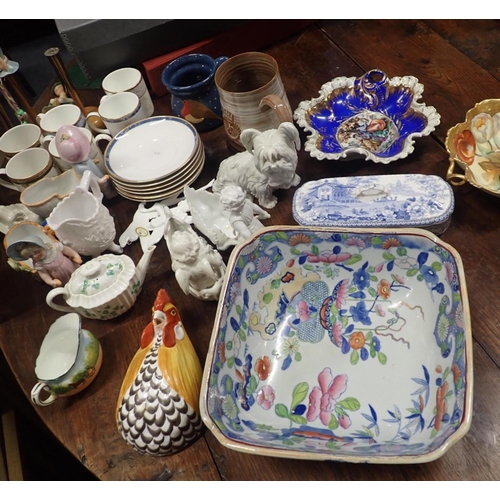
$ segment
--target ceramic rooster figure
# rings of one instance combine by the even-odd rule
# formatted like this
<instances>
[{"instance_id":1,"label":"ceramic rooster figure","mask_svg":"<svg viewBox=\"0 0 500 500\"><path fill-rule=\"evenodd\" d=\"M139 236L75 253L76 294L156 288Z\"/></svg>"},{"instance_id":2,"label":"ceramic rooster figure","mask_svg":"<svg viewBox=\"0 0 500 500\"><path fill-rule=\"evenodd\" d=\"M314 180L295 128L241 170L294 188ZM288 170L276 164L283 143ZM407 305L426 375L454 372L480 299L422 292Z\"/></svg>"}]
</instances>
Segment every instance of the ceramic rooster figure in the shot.
<instances>
[{"instance_id":1,"label":"ceramic rooster figure","mask_svg":"<svg viewBox=\"0 0 500 500\"><path fill-rule=\"evenodd\" d=\"M116 417L118 428L124 439L140 453L156 456L170 455L186 447L198 437L202 429L202 422L200 417L198 404L202 374L201 364L192 344L184 329L178 312L166 291L162 289L158 292L153 308L152 320L143 331L141 339L141 346L130 363L121 388L117 404Z\"/></svg>"}]
</instances>

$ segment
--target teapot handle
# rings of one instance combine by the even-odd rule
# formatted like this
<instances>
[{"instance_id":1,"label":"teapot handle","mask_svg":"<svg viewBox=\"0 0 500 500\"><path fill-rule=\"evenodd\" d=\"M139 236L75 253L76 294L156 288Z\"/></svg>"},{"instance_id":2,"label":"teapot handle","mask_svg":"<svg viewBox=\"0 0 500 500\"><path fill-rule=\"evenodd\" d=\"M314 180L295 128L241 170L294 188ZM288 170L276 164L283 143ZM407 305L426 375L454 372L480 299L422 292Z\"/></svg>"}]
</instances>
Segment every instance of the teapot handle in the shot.
<instances>
[{"instance_id":1,"label":"teapot handle","mask_svg":"<svg viewBox=\"0 0 500 500\"><path fill-rule=\"evenodd\" d=\"M39 382L32 388L31 395L31 399L33 403L39 406L47 406L53 403L58 397L56 394L50 393L50 396L44 400L41 399L40 396L41 391L48 386L45 382Z\"/></svg>"},{"instance_id":2,"label":"teapot handle","mask_svg":"<svg viewBox=\"0 0 500 500\"><path fill-rule=\"evenodd\" d=\"M100 188L96 177L90 170L86 170L83 174L79 186L83 191L87 191L90 189L95 197L100 201L102 200L103 196L102 192Z\"/></svg>"},{"instance_id":3,"label":"teapot handle","mask_svg":"<svg viewBox=\"0 0 500 500\"><path fill-rule=\"evenodd\" d=\"M53 302L56 296L65 294L65 287L58 287L51 290L47 295L46 299L46 303L52 308L59 311L66 312L75 312L75 310L69 306L59 305Z\"/></svg>"}]
</instances>

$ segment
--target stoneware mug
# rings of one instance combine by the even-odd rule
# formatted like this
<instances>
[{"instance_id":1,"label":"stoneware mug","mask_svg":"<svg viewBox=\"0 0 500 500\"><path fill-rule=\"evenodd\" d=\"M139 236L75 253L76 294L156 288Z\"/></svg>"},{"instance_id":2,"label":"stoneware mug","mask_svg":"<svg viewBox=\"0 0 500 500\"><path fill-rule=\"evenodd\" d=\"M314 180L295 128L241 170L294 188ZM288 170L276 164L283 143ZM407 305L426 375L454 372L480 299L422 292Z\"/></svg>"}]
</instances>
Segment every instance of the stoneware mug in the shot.
<instances>
[{"instance_id":1,"label":"stoneware mug","mask_svg":"<svg viewBox=\"0 0 500 500\"><path fill-rule=\"evenodd\" d=\"M0 185L16 191L23 191L25 188L43 178L56 176L60 173L54 165L53 157L44 149L39 147L27 149L18 153L7 162L6 167L0 169L0 174L6 174L8 181L0 179Z\"/></svg>"},{"instance_id":2,"label":"stoneware mug","mask_svg":"<svg viewBox=\"0 0 500 500\"><path fill-rule=\"evenodd\" d=\"M215 76L215 82L218 90L223 113L223 120L229 146L241 152L245 149L240 139L240 135L243 130L251 128L263 131L273 128L277 128L279 124L285 121L293 122L292 112L280 75L278 65L275 59L268 54L257 52L248 52L234 56L223 63L217 70Z\"/></svg>"},{"instance_id":3,"label":"stoneware mug","mask_svg":"<svg viewBox=\"0 0 500 500\"><path fill-rule=\"evenodd\" d=\"M214 59L206 54L187 54L174 60L165 67L162 73L162 82L171 94L171 106L174 114L190 122L199 132L219 127L222 123L222 112L218 92L214 82L215 73L218 67L229 58L224 56Z\"/></svg>"},{"instance_id":4,"label":"stoneware mug","mask_svg":"<svg viewBox=\"0 0 500 500\"><path fill-rule=\"evenodd\" d=\"M102 83L102 87L106 95L110 95L125 92L130 92L136 94L139 98L146 118L153 116L154 108L150 94L140 71L135 68L121 68L112 72L105 77Z\"/></svg>"},{"instance_id":5,"label":"stoneware mug","mask_svg":"<svg viewBox=\"0 0 500 500\"><path fill-rule=\"evenodd\" d=\"M98 130L101 133L109 134L113 137L126 127L143 119L147 118L138 96L131 92L123 92L115 94L103 96L98 109L98 113L92 112L87 115L87 118L94 116L100 116L107 128Z\"/></svg>"},{"instance_id":6,"label":"stoneware mug","mask_svg":"<svg viewBox=\"0 0 500 500\"><path fill-rule=\"evenodd\" d=\"M51 404L60 397L73 395L83 390L92 382L99 372L102 362L102 350L99 342L93 334L87 330L81 328L80 316L75 313L69 313L57 319L51 326L41 345L39 354L36 360L35 373L38 380L31 392L31 399L34 404L41 406L46 406ZM49 396L44 399L42 397L44 393Z\"/></svg>"},{"instance_id":7,"label":"stoneware mug","mask_svg":"<svg viewBox=\"0 0 500 500\"><path fill-rule=\"evenodd\" d=\"M14 127L6 131L0 138L0 151L7 160L23 150L40 146L42 137L42 131L38 125L25 123Z\"/></svg>"}]
</instances>

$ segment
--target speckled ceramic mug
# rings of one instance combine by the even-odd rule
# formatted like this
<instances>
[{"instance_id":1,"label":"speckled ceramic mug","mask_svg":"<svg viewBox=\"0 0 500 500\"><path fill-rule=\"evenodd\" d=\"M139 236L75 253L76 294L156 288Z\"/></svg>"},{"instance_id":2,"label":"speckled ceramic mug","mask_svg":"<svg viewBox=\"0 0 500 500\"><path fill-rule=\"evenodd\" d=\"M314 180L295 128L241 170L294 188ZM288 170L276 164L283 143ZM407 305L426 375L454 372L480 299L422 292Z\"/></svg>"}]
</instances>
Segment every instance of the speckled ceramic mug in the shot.
<instances>
[{"instance_id":1,"label":"speckled ceramic mug","mask_svg":"<svg viewBox=\"0 0 500 500\"><path fill-rule=\"evenodd\" d=\"M267 54L258 52L248 52L234 56L223 63L217 70L215 76L215 82L218 89L222 108L224 125L229 144L233 148L241 151L245 149L240 140L240 135L243 130L253 128L262 131L277 127L284 121L293 121L291 108L281 79L277 62L273 57Z\"/></svg>"}]
</instances>

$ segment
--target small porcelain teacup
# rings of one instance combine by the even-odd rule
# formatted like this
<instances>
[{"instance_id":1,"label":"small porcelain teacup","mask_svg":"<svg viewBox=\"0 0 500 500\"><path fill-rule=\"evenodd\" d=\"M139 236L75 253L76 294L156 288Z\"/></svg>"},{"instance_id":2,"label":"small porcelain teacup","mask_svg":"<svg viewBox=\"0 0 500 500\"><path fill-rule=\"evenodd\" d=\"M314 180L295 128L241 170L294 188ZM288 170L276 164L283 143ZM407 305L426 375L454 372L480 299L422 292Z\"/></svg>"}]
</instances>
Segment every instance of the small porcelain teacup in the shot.
<instances>
[{"instance_id":1,"label":"small porcelain teacup","mask_svg":"<svg viewBox=\"0 0 500 500\"><path fill-rule=\"evenodd\" d=\"M73 395L85 389L94 379L98 373L102 362L102 350L100 344L93 334L86 330L81 328L80 316L75 313L69 313L57 319L51 326L43 341L36 361L35 372L38 382L31 391L31 398L34 404L41 406L51 405L58 397ZM48 393L48 398L42 399L42 392Z\"/></svg>"},{"instance_id":2,"label":"small porcelain teacup","mask_svg":"<svg viewBox=\"0 0 500 500\"><path fill-rule=\"evenodd\" d=\"M81 127L79 128L89 141L90 145L90 150L89 157L96 165L103 174L106 174L103 155L99 146L99 142L103 139L107 143L111 142L112 138L109 134L99 134L94 137L90 131L87 128ZM61 158L57 150L56 144L54 140L55 136L46 136L42 141L42 146L46 148L54 159L62 172L71 169L73 165L67 162Z\"/></svg>"},{"instance_id":3,"label":"small porcelain teacup","mask_svg":"<svg viewBox=\"0 0 500 500\"><path fill-rule=\"evenodd\" d=\"M112 72L105 77L102 83L102 87L106 95L110 95L125 92L130 92L136 94L139 98L144 111L145 118L147 118L153 115L154 109L150 94L140 71L135 68L122 68Z\"/></svg>"},{"instance_id":4,"label":"small porcelain teacup","mask_svg":"<svg viewBox=\"0 0 500 500\"><path fill-rule=\"evenodd\" d=\"M0 152L4 155L7 160L23 150L40 146L42 135L42 131L38 125L25 123L27 124L21 124L6 131L0 138Z\"/></svg>"},{"instance_id":5,"label":"small porcelain teacup","mask_svg":"<svg viewBox=\"0 0 500 500\"><path fill-rule=\"evenodd\" d=\"M103 96L98 109L98 113L89 113L87 117L94 116L100 116L108 129L99 130L99 132L108 134L114 137L122 130L132 124L146 118L145 112L137 95L131 92L123 92L115 94Z\"/></svg>"},{"instance_id":6,"label":"small porcelain teacup","mask_svg":"<svg viewBox=\"0 0 500 500\"><path fill-rule=\"evenodd\" d=\"M245 149L240 139L240 135L243 130L251 128L263 131L277 127L283 122L293 122L291 109L280 75L278 65L275 59L268 54L257 52L247 52L232 57L219 66L215 74L215 82L218 90L223 113L223 118L226 135L230 146L237 150L241 151Z\"/></svg>"},{"instance_id":7,"label":"small porcelain teacup","mask_svg":"<svg viewBox=\"0 0 500 500\"><path fill-rule=\"evenodd\" d=\"M28 186L45 177L53 177L60 173L54 165L54 161L49 152L40 147L27 149L18 153L7 162L6 167L0 169L0 174L6 174L8 181L0 179L0 184L10 189L18 191L22 191Z\"/></svg>"},{"instance_id":8,"label":"small porcelain teacup","mask_svg":"<svg viewBox=\"0 0 500 500\"><path fill-rule=\"evenodd\" d=\"M64 125L73 125L79 127L89 127L83 114L79 107L73 104L65 104L54 107L45 113L37 114L37 121L44 135L50 135L55 136L59 128Z\"/></svg>"}]
</instances>

